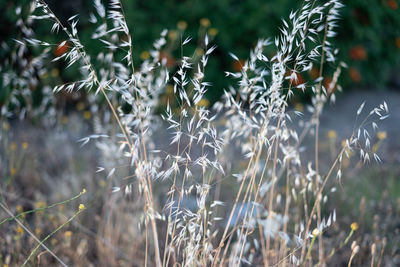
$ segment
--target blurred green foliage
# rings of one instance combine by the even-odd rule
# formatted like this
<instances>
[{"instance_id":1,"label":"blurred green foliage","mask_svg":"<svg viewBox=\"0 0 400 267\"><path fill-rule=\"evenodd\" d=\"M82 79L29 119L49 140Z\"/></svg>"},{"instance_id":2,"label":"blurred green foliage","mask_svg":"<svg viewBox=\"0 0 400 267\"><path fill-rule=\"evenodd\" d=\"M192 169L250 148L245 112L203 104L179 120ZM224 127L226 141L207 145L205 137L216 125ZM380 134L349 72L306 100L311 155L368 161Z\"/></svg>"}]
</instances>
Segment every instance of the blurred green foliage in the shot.
<instances>
[{"instance_id":1,"label":"blurred green foliage","mask_svg":"<svg viewBox=\"0 0 400 267\"><path fill-rule=\"evenodd\" d=\"M258 38L278 36L282 18L287 18L291 10L295 10L302 2L293 0L277 0L273 1L253 0L244 1L232 0L207 1L197 0L122 0L127 22L133 35L134 47L134 64L138 65L151 47L151 45L163 29L170 29L169 39L171 43L164 55L173 66L176 58L180 58L182 52L179 45L181 38L192 37L193 41L183 51L183 55L191 55L202 46L202 39L205 33L211 36L212 42L218 46L210 59L205 78L214 85L209 91L207 96L211 102L217 100L224 90L232 81L225 78L224 71L231 71L240 68L227 53L232 52L241 59L246 59ZM341 76L340 83L346 87L356 84L383 88L387 86L391 76L400 66L400 0L347 0L341 14L341 19L335 44L340 50L338 61L345 61L349 67ZM90 39L94 28L88 21L90 13L95 12L91 1L75 0L64 1L48 0L49 4L62 21L66 21L71 15L79 14L79 35L89 54L96 55L100 50L101 44ZM19 17L15 12L18 6L27 6L28 0L0 0L0 7L4 12L0 19L0 36L11 48L15 39L22 38L16 23ZM37 37L56 44L63 40L61 34L57 35L50 33L50 27L48 22L34 24ZM52 77L52 81L68 82L76 79L77 68L66 69L61 63L50 64L50 69L59 69L59 77ZM11 89L2 87L0 91L0 102L4 102ZM0 53L1 62L8 58L10 53L2 49Z\"/></svg>"}]
</instances>

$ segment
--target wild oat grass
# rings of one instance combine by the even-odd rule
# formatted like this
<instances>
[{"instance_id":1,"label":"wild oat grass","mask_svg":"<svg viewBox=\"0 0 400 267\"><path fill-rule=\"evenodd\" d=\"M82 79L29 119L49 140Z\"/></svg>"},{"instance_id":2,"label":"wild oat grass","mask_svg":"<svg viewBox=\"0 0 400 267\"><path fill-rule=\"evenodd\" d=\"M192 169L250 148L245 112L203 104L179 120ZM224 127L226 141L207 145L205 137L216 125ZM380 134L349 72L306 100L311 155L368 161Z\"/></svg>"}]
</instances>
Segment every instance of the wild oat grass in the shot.
<instances>
[{"instance_id":1,"label":"wild oat grass","mask_svg":"<svg viewBox=\"0 0 400 267\"><path fill-rule=\"evenodd\" d=\"M110 1L107 8L98 0L94 1L95 12L90 15L90 22L99 25L91 37L105 48L99 55L88 55L79 37L77 14L63 24L43 0L37 0L31 10L30 22L46 20L52 23L48 29L61 37L63 42L55 45L28 36L17 41L19 49L43 48L43 53L33 61L40 68L45 68L45 58L66 63L66 68L76 64L83 74L76 82L55 86L53 93L87 90L90 109L84 119L92 119L94 133L78 141L83 145L94 141L100 153L99 175L106 177L103 206L96 222L98 233L95 261L100 265L177 266L297 266L328 265L339 249L350 251L349 267L361 248L355 243L349 248L349 243L358 227L354 222L345 237L338 235L335 243L325 235L337 220L335 210L326 210L325 206L336 183L341 183L343 162L359 157L361 164L380 159L373 148L373 133L377 132L378 122L388 117L388 108L385 102L365 114L363 102L356 112L354 130L332 157L332 163L320 160L320 116L326 103L335 101L335 93L341 89L338 81L345 63L335 61L339 51L332 46L340 10L343 6L339 0L321 1L304 1L300 10L290 12L289 18L282 20L279 37L258 40L247 61L242 62L231 52L231 57L241 65L241 71L224 73L234 81L224 91L223 99L209 107L205 95L208 90L215 90L205 74L209 58L216 47L207 36L201 41L202 51L186 51L185 45L191 41L190 37L181 36L181 57L178 68L170 68L161 51L166 44L167 30L163 31L142 64L137 68L132 50L134 43L126 23L122 3L117 0ZM291 108L290 100L294 93L310 92L313 100L304 114ZM80 204L77 213L35 245L23 264L28 263L41 245L56 232L82 212L90 210L90 203ZM320 70L315 80L299 81L299 74L310 71L315 66ZM159 100L166 90L173 90L174 98L163 105ZM68 49L56 57L48 54L49 50L67 45ZM135 200L138 205L118 199L114 195L122 195ZM23 84L29 83L30 76L15 77ZM333 73L331 81L325 85L323 75ZM303 141L311 137L316 141L303 147ZM372 266L378 255L374 244ZM9 219L17 220L26 211ZM330 140L337 137L330 133Z\"/></svg>"}]
</instances>

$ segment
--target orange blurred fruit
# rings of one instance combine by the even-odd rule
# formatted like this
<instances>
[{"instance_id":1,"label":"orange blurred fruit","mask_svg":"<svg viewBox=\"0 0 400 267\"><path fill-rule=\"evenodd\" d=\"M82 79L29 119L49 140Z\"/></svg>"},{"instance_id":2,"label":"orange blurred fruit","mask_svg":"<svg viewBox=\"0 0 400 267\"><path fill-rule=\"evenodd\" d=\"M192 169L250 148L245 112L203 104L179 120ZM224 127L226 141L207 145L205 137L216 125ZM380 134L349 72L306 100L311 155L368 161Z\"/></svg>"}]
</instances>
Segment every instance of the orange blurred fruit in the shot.
<instances>
[{"instance_id":1,"label":"orange blurred fruit","mask_svg":"<svg viewBox=\"0 0 400 267\"><path fill-rule=\"evenodd\" d=\"M350 67L348 70L349 75L351 79L355 82L360 82L361 80L361 75L358 69L354 67Z\"/></svg>"},{"instance_id":2,"label":"orange blurred fruit","mask_svg":"<svg viewBox=\"0 0 400 267\"><path fill-rule=\"evenodd\" d=\"M310 78L314 80L318 78L319 76L319 68L315 67L311 67L313 68L309 71Z\"/></svg>"},{"instance_id":3,"label":"orange blurred fruit","mask_svg":"<svg viewBox=\"0 0 400 267\"><path fill-rule=\"evenodd\" d=\"M168 68L173 67L175 66L176 62L176 61L169 52L163 51L161 51L159 57L160 61L165 61L166 65Z\"/></svg>"},{"instance_id":4,"label":"orange blurred fruit","mask_svg":"<svg viewBox=\"0 0 400 267\"><path fill-rule=\"evenodd\" d=\"M398 37L395 39L395 43L398 49L399 48L400 50L400 37Z\"/></svg>"},{"instance_id":5,"label":"orange blurred fruit","mask_svg":"<svg viewBox=\"0 0 400 267\"><path fill-rule=\"evenodd\" d=\"M239 61L235 60L232 64L233 70L237 72L241 71L243 67L245 64L245 60L243 59L239 59Z\"/></svg>"},{"instance_id":6,"label":"orange blurred fruit","mask_svg":"<svg viewBox=\"0 0 400 267\"><path fill-rule=\"evenodd\" d=\"M69 45L68 41L64 41L60 42L54 50L54 54L56 57L60 57L61 56L69 50Z\"/></svg>"},{"instance_id":7,"label":"orange blurred fruit","mask_svg":"<svg viewBox=\"0 0 400 267\"><path fill-rule=\"evenodd\" d=\"M396 1L397 0L388 0L387 3L387 4L391 9L396 10L398 9L398 5Z\"/></svg>"},{"instance_id":8,"label":"orange blurred fruit","mask_svg":"<svg viewBox=\"0 0 400 267\"><path fill-rule=\"evenodd\" d=\"M296 78L294 78L290 77L290 81L292 84L292 86L297 86L306 82L305 80L301 74L296 72L296 74L295 72ZM292 73L288 71L286 74L286 76L291 76L292 74Z\"/></svg>"},{"instance_id":9,"label":"orange blurred fruit","mask_svg":"<svg viewBox=\"0 0 400 267\"><path fill-rule=\"evenodd\" d=\"M366 49L362 46L360 45L358 45L350 49L349 54L351 58L351 59L356 60L366 60L367 58L367 53Z\"/></svg>"}]
</instances>

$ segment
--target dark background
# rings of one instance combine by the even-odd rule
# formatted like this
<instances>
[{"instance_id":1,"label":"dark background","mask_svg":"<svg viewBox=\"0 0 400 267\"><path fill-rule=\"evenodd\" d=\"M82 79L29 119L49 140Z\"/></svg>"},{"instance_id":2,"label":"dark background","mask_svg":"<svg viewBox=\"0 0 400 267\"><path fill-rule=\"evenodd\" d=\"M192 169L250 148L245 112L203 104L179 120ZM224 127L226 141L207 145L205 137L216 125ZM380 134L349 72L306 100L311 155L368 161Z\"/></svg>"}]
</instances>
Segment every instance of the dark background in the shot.
<instances>
[{"instance_id":1,"label":"dark background","mask_svg":"<svg viewBox=\"0 0 400 267\"><path fill-rule=\"evenodd\" d=\"M211 57L206 71L207 79L215 85L206 95L211 102L217 100L229 83L223 74L225 70L232 71L240 69L240 64L235 63L227 52L232 52L241 59L246 59L258 38L273 37L278 34L281 18L287 18L291 10L295 10L303 1L287 0L264 1L260 0L239 1L229 0L210 1L192 0L188 1L170 0L148 0L144 1L130 0L122 0L128 25L133 36L134 52L134 62L136 66L144 59L154 40L158 38L163 29L171 30L168 36L169 47L163 54L173 68L176 63L175 59L180 58L180 46L181 38L192 37L193 41L185 49L184 53L187 55L195 52L206 32L218 47ZM386 90L396 84L396 76L399 72L400 60L400 17L399 0L350 0L344 2L345 6L341 12L341 19L335 44L340 50L338 61L345 61L349 67L342 75L339 82L347 91L354 87L378 90ZM65 21L72 15L79 14L78 33L89 54L96 55L101 47L101 43L90 38L95 27L88 21L90 13L94 12L93 2L80 0L58 1L52 0L47 2L59 18ZM20 30L16 24L18 18L27 14L29 0L0 0L0 8L3 14L0 18L0 39L11 47L16 44L11 38L21 39ZM35 31L37 39L44 40L57 44L63 40L63 34L56 35L49 32L49 22L35 22L32 26ZM74 81L77 74L77 68L66 69L63 64L52 64L51 68L57 69L55 80L60 83ZM5 102L12 89L1 86L0 103ZM6 60L10 53L2 49L0 57L2 63ZM15 11L21 5L22 11L19 17ZM313 76L312 72L302 78L307 79ZM325 72L326 80L331 75ZM107 7L109 3L103 3Z\"/></svg>"}]
</instances>

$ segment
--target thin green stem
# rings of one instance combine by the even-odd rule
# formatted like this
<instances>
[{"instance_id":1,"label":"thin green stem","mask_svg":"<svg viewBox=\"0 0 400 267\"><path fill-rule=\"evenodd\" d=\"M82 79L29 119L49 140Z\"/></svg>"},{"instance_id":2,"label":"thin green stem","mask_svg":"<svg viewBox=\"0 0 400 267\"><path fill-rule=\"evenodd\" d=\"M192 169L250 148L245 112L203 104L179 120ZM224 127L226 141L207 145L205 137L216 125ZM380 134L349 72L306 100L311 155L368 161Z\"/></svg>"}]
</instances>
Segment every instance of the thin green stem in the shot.
<instances>
[{"instance_id":1,"label":"thin green stem","mask_svg":"<svg viewBox=\"0 0 400 267\"><path fill-rule=\"evenodd\" d=\"M39 243L40 243L40 240L24 225L19 219L15 218L15 220L33 239ZM56 255L46 246L42 243L40 245L54 257L62 266L67 267L67 265ZM4 205L0 201L0 207L1 207L10 215L12 215L11 211Z\"/></svg>"},{"instance_id":2,"label":"thin green stem","mask_svg":"<svg viewBox=\"0 0 400 267\"><path fill-rule=\"evenodd\" d=\"M86 193L86 190L84 190L72 198L59 202L53 204L48 206L35 209L26 211L18 214L17 215L6 218L0 221L0 225L8 221L14 220L23 216L31 213L49 209L57 206L65 204L74 200Z\"/></svg>"},{"instance_id":3,"label":"thin green stem","mask_svg":"<svg viewBox=\"0 0 400 267\"><path fill-rule=\"evenodd\" d=\"M36 252L41 245L57 232L69 223L86 209L84 207L82 208L80 207L78 211L69 219L64 223L61 225L51 233L48 235L41 241L39 243L32 251L28 257L22 265L22 267L26 265L31 258Z\"/></svg>"}]
</instances>

